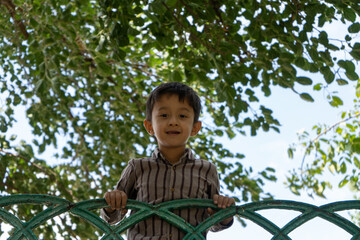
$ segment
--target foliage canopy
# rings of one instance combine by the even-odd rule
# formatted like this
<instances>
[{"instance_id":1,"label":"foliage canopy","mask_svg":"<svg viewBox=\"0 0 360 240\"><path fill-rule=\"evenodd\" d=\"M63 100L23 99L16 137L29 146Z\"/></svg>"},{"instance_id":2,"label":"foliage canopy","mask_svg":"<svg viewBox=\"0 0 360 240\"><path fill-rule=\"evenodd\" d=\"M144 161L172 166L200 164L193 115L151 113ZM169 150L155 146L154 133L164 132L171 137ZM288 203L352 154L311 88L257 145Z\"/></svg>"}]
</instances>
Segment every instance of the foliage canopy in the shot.
<instances>
[{"instance_id":1,"label":"foliage canopy","mask_svg":"<svg viewBox=\"0 0 360 240\"><path fill-rule=\"evenodd\" d=\"M203 115L212 120L205 125L200 136L192 141L191 146L199 156L214 162L219 168L221 177L228 189L242 192L240 201L257 200L271 196L262 189L265 180L275 180L274 169L268 168L260 172L244 167L240 160L245 156L239 153L233 153L216 141L217 137L226 136L233 139L237 134L256 135L257 131L279 130L280 123L273 116L273 111L259 102L259 96L269 97L274 86L285 87L306 101L312 102L311 91L325 88L330 84L344 85L359 78L353 60L360 60L360 44L352 42L352 37L360 31L360 2L348 0L341 1L327 0L294 1L210 0L107 0L101 1L78 0L74 1L54 0L1 0L0 5L0 89L1 95L0 130L0 191L8 194L23 193L37 193L59 195L73 202L102 196L103 192L113 187L129 158L146 155L156 142L148 137L142 125L146 97L153 88L163 81L180 81L188 84L198 91L205 107ZM7 134L16 121L14 107L25 106L27 119L31 127L34 138L22 140L18 145L16 138L22 137ZM350 24L345 39L330 39L322 27L335 21L340 21ZM54 157L62 160L63 164L51 164L37 157L52 146L61 148ZM330 105L341 105L341 99L329 93ZM310 79L304 73L321 73L323 79ZM71 233L71 229L59 229L62 236ZM26 209L19 208L18 214L26 216ZM338 58L337 53L348 52L343 59ZM83 239L94 230L84 231ZM300 86L308 92L297 91Z\"/></svg>"}]
</instances>

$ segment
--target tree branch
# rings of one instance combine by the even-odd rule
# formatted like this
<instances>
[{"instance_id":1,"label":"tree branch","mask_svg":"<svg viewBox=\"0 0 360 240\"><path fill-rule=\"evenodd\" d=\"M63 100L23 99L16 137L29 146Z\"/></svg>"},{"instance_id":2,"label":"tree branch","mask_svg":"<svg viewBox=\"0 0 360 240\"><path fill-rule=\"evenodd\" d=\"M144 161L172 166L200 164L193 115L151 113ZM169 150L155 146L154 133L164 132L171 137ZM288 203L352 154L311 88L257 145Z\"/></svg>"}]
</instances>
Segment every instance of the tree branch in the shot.
<instances>
[{"instance_id":1,"label":"tree branch","mask_svg":"<svg viewBox=\"0 0 360 240\"><path fill-rule=\"evenodd\" d=\"M359 116L360 116L360 112L356 114L334 124L328 128L327 128L322 132L316 136L313 140L310 141L308 146L307 149L311 146L311 144L317 141L322 136L326 134L333 129L339 125L350 120ZM302 161L301 165L301 169L303 169L303 166L305 161L306 155L306 150L305 152Z\"/></svg>"},{"instance_id":2,"label":"tree branch","mask_svg":"<svg viewBox=\"0 0 360 240\"><path fill-rule=\"evenodd\" d=\"M339 125L350 120L359 116L360 116L360 112L356 114L345 119L334 124L328 128L326 129L322 132L315 138L310 142L314 142L316 141L323 135L324 135Z\"/></svg>"},{"instance_id":3,"label":"tree branch","mask_svg":"<svg viewBox=\"0 0 360 240\"><path fill-rule=\"evenodd\" d=\"M22 21L16 19L16 7L12 0L2 0L1 2L0 0L0 4L2 4L6 7L12 18L15 23L15 24L19 29L20 31L23 35L25 39L28 39L29 37L29 33L28 33L24 24Z\"/></svg>"},{"instance_id":4,"label":"tree branch","mask_svg":"<svg viewBox=\"0 0 360 240\"><path fill-rule=\"evenodd\" d=\"M209 49L214 52L218 53L222 55L224 55L226 54L218 49L216 49L209 44L198 37L192 30L193 29L189 29L190 33L190 38L192 37L194 39L200 42L201 44ZM184 25L178 18L170 8L165 4L167 3L162 2L162 4L172 15L176 21L182 28L182 29L186 29Z\"/></svg>"}]
</instances>

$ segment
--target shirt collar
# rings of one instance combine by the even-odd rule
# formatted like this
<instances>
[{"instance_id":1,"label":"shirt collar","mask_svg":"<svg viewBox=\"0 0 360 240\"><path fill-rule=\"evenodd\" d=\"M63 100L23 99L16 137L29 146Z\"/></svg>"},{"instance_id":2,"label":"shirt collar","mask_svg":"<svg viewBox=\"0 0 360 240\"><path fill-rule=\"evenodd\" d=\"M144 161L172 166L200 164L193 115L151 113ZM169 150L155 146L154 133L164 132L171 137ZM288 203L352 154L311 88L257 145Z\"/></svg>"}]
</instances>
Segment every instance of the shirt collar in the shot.
<instances>
[{"instance_id":1,"label":"shirt collar","mask_svg":"<svg viewBox=\"0 0 360 240\"><path fill-rule=\"evenodd\" d=\"M191 160L192 161L196 160L196 159L193 152L190 148L185 148L185 152L184 153L180 158L179 162L176 164L181 163L183 163L187 161L187 160ZM166 159L162 154L159 149L160 148L156 148L152 154L152 160L156 160L155 161L159 160L163 161L167 163L169 163Z\"/></svg>"}]
</instances>

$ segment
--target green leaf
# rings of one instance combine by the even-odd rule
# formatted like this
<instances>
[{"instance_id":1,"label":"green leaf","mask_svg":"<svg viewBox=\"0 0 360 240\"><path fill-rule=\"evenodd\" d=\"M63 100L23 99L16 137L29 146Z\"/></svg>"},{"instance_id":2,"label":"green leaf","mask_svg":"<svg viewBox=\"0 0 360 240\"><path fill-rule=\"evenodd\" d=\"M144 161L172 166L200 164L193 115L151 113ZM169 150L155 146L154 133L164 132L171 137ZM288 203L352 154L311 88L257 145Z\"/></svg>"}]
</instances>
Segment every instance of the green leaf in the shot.
<instances>
[{"instance_id":1,"label":"green leaf","mask_svg":"<svg viewBox=\"0 0 360 240\"><path fill-rule=\"evenodd\" d=\"M354 160L353 158L355 166L360 169L360 162L358 158L356 157L354 157Z\"/></svg>"},{"instance_id":2,"label":"green leaf","mask_svg":"<svg viewBox=\"0 0 360 240\"><path fill-rule=\"evenodd\" d=\"M265 123L262 125L262 128L264 132L268 132L270 127L269 124Z\"/></svg>"},{"instance_id":3,"label":"green leaf","mask_svg":"<svg viewBox=\"0 0 360 240\"><path fill-rule=\"evenodd\" d=\"M338 63L338 65L346 70L345 75L349 78L347 79L354 80L358 80L359 78L358 74L355 71L355 65L352 61L344 60L339 60Z\"/></svg>"},{"instance_id":4,"label":"green leaf","mask_svg":"<svg viewBox=\"0 0 360 240\"><path fill-rule=\"evenodd\" d=\"M226 132L229 138L229 139L233 139L236 135L235 135L234 131L230 130L232 129L227 129Z\"/></svg>"},{"instance_id":5,"label":"green leaf","mask_svg":"<svg viewBox=\"0 0 360 240\"><path fill-rule=\"evenodd\" d=\"M300 192L299 191L298 192L299 188L293 185L290 187L291 192L296 195L300 196Z\"/></svg>"},{"instance_id":6,"label":"green leaf","mask_svg":"<svg viewBox=\"0 0 360 240\"><path fill-rule=\"evenodd\" d=\"M326 67L322 67L320 68L320 72L323 74L325 81L329 84L333 82L335 78L335 75L327 65Z\"/></svg>"},{"instance_id":7,"label":"green leaf","mask_svg":"<svg viewBox=\"0 0 360 240\"><path fill-rule=\"evenodd\" d=\"M356 18L356 15L353 9L349 7L350 8L345 8L344 11L344 15L343 15L345 19L349 20L351 22L355 22Z\"/></svg>"},{"instance_id":8,"label":"green leaf","mask_svg":"<svg viewBox=\"0 0 360 240\"><path fill-rule=\"evenodd\" d=\"M307 60L305 58L301 57L297 57L295 60L295 64L298 68L299 67L303 69L307 69L306 68L308 64Z\"/></svg>"},{"instance_id":9,"label":"green leaf","mask_svg":"<svg viewBox=\"0 0 360 240\"><path fill-rule=\"evenodd\" d=\"M331 100L330 105L334 107L338 107L343 105L343 101L338 97L336 96L332 96L332 102Z\"/></svg>"},{"instance_id":10,"label":"green leaf","mask_svg":"<svg viewBox=\"0 0 360 240\"><path fill-rule=\"evenodd\" d=\"M303 85L312 85L312 83L313 83L311 79L307 77L297 77L296 79L296 83L297 82Z\"/></svg>"},{"instance_id":11,"label":"green leaf","mask_svg":"<svg viewBox=\"0 0 360 240\"><path fill-rule=\"evenodd\" d=\"M343 79L336 79L336 80L339 86L340 85L341 86L349 84L347 83L349 82Z\"/></svg>"},{"instance_id":12,"label":"green leaf","mask_svg":"<svg viewBox=\"0 0 360 240\"><path fill-rule=\"evenodd\" d=\"M339 66L344 69L348 72L354 72L355 70L355 65L352 61L346 60L339 60L338 63Z\"/></svg>"},{"instance_id":13,"label":"green leaf","mask_svg":"<svg viewBox=\"0 0 360 240\"><path fill-rule=\"evenodd\" d=\"M108 76L112 74L112 70L110 66L105 62L100 61L96 64L98 64L98 69L99 69L101 74L105 76Z\"/></svg>"},{"instance_id":14,"label":"green leaf","mask_svg":"<svg viewBox=\"0 0 360 240\"><path fill-rule=\"evenodd\" d=\"M351 146L351 150L356 153L360 153L360 137L359 139L358 137L354 139Z\"/></svg>"},{"instance_id":15,"label":"green leaf","mask_svg":"<svg viewBox=\"0 0 360 240\"><path fill-rule=\"evenodd\" d=\"M332 163L329 167L330 172L333 174L335 174L336 170L336 166L333 164Z\"/></svg>"},{"instance_id":16,"label":"green leaf","mask_svg":"<svg viewBox=\"0 0 360 240\"><path fill-rule=\"evenodd\" d=\"M321 31L323 32L320 32L319 37L319 42L325 46L327 46L329 42L327 33L325 31Z\"/></svg>"},{"instance_id":17,"label":"green leaf","mask_svg":"<svg viewBox=\"0 0 360 240\"><path fill-rule=\"evenodd\" d=\"M339 188L341 188L345 186L349 181L349 180L345 178L345 179L342 180L339 184Z\"/></svg>"},{"instance_id":18,"label":"green leaf","mask_svg":"<svg viewBox=\"0 0 360 240\"><path fill-rule=\"evenodd\" d=\"M310 102L314 102L314 99L307 93L301 93L300 96L303 100Z\"/></svg>"},{"instance_id":19,"label":"green leaf","mask_svg":"<svg viewBox=\"0 0 360 240\"><path fill-rule=\"evenodd\" d=\"M358 83L356 87L356 97L360 98L360 84Z\"/></svg>"},{"instance_id":20,"label":"green leaf","mask_svg":"<svg viewBox=\"0 0 360 240\"><path fill-rule=\"evenodd\" d=\"M291 159L293 159L294 154L293 153L293 149L292 148L288 148L287 153L288 153L288 157Z\"/></svg>"},{"instance_id":21,"label":"green leaf","mask_svg":"<svg viewBox=\"0 0 360 240\"><path fill-rule=\"evenodd\" d=\"M358 33L360 30L360 23L356 22L357 23L354 23L348 27L348 32L351 33Z\"/></svg>"},{"instance_id":22,"label":"green leaf","mask_svg":"<svg viewBox=\"0 0 360 240\"><path fill-rule=\"evenodd\" d=\"M174 7L176 4L178 0L165 0L165 4L169 6L170 7Z\"/></svg>"},{"instance_id":23,"label":"green leaf","mask_svg":"<svg viewBox=\"0 0 360 240\"><path fill-rule=\"evenodd\" d=\"M348 42L350 42L352 40L351 36L347 35L345 37L345 41ZM342 49L345 47L344 45Z\"/></svg>"},{"instance_id":24,"label":"green leaf","mask_svg":"<svg viewBox=\"0 0 360 240\"><path fill-rule=\"evenodd\" d=\"M221 137L222 135L223 137L223 131L221 130L215 130L215 134Z\"/></svg>"},{"instance_id":25,"label":"green leaf","mask_svg":"<svg viewBox=\"0 0 360 240\"><path fill-rule=\"evenodd\" d=\"M347 167L344 161L340 166L340 172L343 174L345 174L347 170Z\"/></svg>"},{"instance_id":26,"label":"green leaf","mask_svg":"<svg viewBox=\"0 0 360 240\"><path fill-rule=\"evenodd\" d=\"M183 78L182 77L180 72L176 70L171 73L171 78L170 76L171 81L181 82Z\"/></svg>"},{"instance_id":27,"label":"green leaf","mask_svg":"<svg viewBox=\"0 0 360 240\"><path fill-rule=\"evenodd\" d=\"M316 91L320 91L322 88L323 84L319 83L315 85L314 85L313 89Z\"/></svg>"},{"instance_id":28,"label":"green leaf","mask_svg":"<svg viewBox=\"0 0 360 240\"><path fill-rule=\"evenodd\" d=\"M355 60L360 60L360 43L355 43L350 54Z\"/></svg>"},{"instance_id":29,"label":"green leaf","mask_svg":"<svg viewBox=\"0 0 360 240\"><path fill-rule=\"evenodd\" d=\"M339 47L332 44L328 44L327 47L327 49L334 51L337 51L341 49Z\"/></svg>"},{"instance_id":30,"label":"green leaf","mask_svg":"<svg viewBox=\"0 0 360 240\"><path fill-rule=\"evenodd\" d=\"M346 72L345 74L348 78L350 80L357 81L359 78L358 74L355 72Z\"/></svg>"},{"instance_id":31,"label":"green leaf","mask_svg":"<svg viewBox=\"0 0 360 240\"><path fill-rule=\"evenodd\" d=\"M20 104L21 103L21 99L19 95L15 94L17 95L14 95L13 105L16 106Z\"/></svg>"}]
</instances>

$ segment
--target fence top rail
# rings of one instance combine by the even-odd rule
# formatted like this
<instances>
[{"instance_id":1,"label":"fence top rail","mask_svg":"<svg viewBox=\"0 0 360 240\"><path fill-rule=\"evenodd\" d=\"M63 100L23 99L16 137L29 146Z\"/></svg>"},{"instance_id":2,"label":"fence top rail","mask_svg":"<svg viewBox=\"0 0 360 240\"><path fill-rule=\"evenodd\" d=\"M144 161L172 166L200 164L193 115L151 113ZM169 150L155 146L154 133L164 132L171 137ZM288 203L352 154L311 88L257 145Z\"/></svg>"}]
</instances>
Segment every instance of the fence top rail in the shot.
<instances>
[{"instance_id":1,"label":"fence top rail","mask_svg":"<svg viewBox=\"0 0 360 240\"><path fill-rule=\"evenodd\" d=\"M4 196L0 197L0 219L9 224L15 229L9 239L39 239L32 231L49 220L65 213L70 213L88 222L97 228L103 235L101 239L123 239L121 235L127 229L148 217L157 216L161 218L187 233L184 239L205 239L201 233L205 231L213 225L231 216L237 216L251 221L272 234L272 240L281 239L292 240L288 235L297 228L314 218L319 217L334 224L347 232L352 236L351 240L360 239L360 228L354 223L338 214L338 212L349 210L360 210L360 200L352 200L335 202L319 206L295 201L283 200L273 200L248 203L240 205L235 205L225 209L219 209L214 205L212 200L204 199L187 199L175 200L154 205L129 199L126 208L137 212L124 219L117 225L112 226L107 223L94 211L107 206L105 199L95 199L83 201L75 203L69 201L55 196L31 194ZM216 213L197 226L193 226L186 222L180 217L172 212L174 209L195 208L206 208L210 207L218 210ZM261 215L259 211L271 209L298 211L299 215L291 220L281 228L265 217ZM46 208L26 222L22 221L8 209L13 206L20 204L34 204L46 206Z\"/></svg>"}]
</instances>

